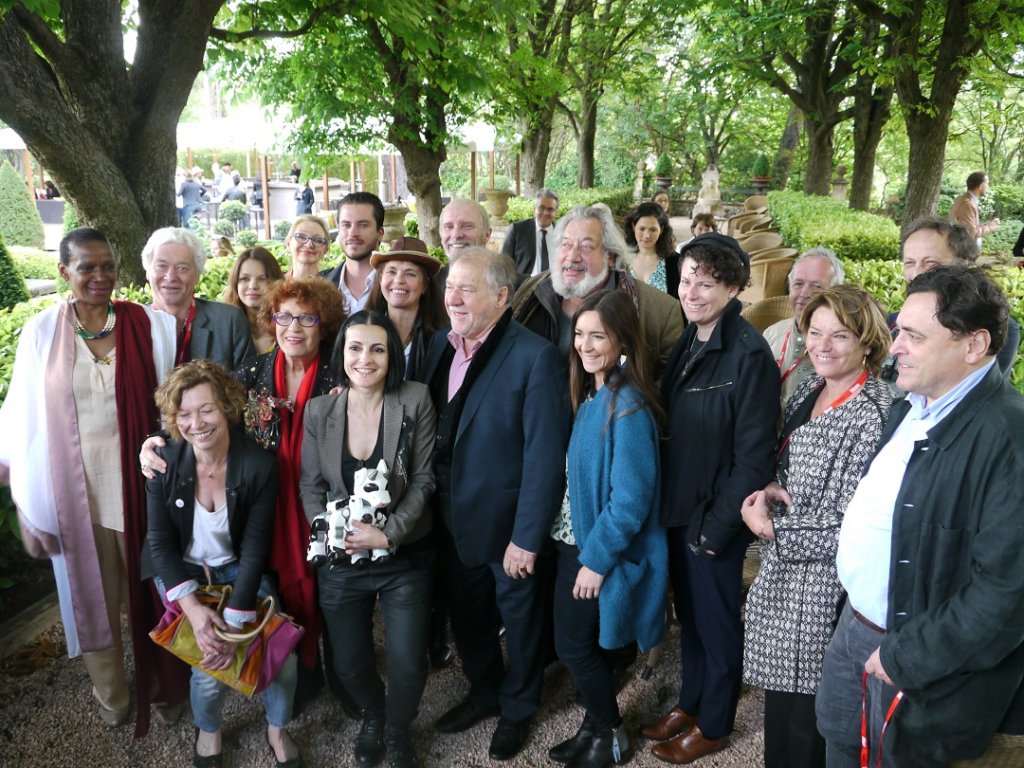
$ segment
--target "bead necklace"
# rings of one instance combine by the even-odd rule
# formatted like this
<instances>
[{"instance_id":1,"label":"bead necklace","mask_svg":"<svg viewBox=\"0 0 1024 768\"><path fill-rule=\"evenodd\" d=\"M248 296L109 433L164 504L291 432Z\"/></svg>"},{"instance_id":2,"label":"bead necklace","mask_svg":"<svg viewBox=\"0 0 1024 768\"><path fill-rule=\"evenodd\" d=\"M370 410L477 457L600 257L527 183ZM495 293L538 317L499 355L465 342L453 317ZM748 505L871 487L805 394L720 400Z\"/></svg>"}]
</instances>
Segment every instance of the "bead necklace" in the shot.
<instances>
[{"instance_id":1,"label":"bead necklace","mask_svg":"<svg viewBox=\"0 0 1024 768\"><path fill-rule=\"evenodd\" d=\"M106 322L99 332L94 333L85 328L82 324L78 316L77 311L74 312L75 318L75 333L81 338L85 340L95 340L102 339L110 335L114 331L116 323L116 315L113 303L108 303L108 308Z\"/></svg>"}]
</instances>

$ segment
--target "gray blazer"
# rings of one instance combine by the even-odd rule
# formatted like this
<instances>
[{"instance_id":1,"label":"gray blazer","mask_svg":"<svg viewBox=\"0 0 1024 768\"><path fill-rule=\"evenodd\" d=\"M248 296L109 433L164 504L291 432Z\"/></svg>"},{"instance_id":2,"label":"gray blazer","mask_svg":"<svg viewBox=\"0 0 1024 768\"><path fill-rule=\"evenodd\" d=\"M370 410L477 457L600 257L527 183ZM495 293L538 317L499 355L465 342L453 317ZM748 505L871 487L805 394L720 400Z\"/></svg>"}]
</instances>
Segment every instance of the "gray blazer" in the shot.
<instances>
[{"instance_id":1,"label":"gray blazer","mask_svg":"<svg viewBox=\"0 0 1024 768\"><path fill-rule=\"evenodd\" d=\"M196 297L195 302L196 311L193 322L189 351L191 360L209 359L219 363L231 370L236 370L246 359L257 355L252 343L251 333L246 316L241 309L227 304L209 301Z\"/></svg>"},{"instance_id":2,"label":"gray blazer","mask_svg":"<svg viewBox=\"0 0 1024 768\"><path fill-rule=\"evenodd\" d=\"M427 506L435 487L432 453L435 431L435 413L428 388L423 384L405 381L396 392L385 393L383 411L383 457L390 472L388 487L391 499L384 531L396 548L420 539L429 533L432 527L432 516ZM300 486L300 495L309 522L324 511L327 502L349 497L342 478L342 452L347 414L347 390L338 395L326 395L310 399L305 410Z\"/></svg>"}]
</instances>

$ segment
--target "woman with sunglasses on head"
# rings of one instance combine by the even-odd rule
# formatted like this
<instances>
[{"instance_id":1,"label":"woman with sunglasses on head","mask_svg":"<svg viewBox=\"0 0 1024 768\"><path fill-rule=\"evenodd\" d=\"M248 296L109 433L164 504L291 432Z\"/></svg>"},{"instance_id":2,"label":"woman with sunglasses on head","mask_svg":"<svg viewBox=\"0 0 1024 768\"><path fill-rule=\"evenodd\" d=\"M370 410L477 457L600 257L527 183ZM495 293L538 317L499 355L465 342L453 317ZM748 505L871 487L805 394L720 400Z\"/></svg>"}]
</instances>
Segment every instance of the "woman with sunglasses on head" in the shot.
<instances>
[{"instance_id":1,"label":"woman with sunglasses on head","mask_svg":"<svg viewBox=\"0 0 1024 768\"><path fill-rule=\"evenodd\" d=\"M314 277L320 274L320 263L326 256L330 243L329 231L323 219L312 214L304 214L296 217L284 241L291 260L291 267L285 275L288 278Z\"/></svg>"},{"instance_id":2,"label":"woman with sunglasses on head","mask_svg":"<svg viewBox=\"0 0 1024 768\"><path fill-rule=\"evenodd\" d=\"M337 288L318 277L278 281L268 291L257 317L261 325L275 336L277 344L274 350L250 359L234 374L248 393L244 428L250 437L277 456L280 471L278 500L268 567L278 577L277 587L285 609L307 630L299 647L299 668L296 698L299 707L319 693L324 681L317 652L321 623L316 605L314 574L305 561L311 529L300 506L298 487L303 433L302 418L306 404L313 398L328 393L336 384L329 362L332 345L346 315ZM148 445L160 445L157 437L148 440L140 459L147 476L164 471L164 463ZM348 706L344 691L332 681L332 691Z\"/></svg>"}]
</instances>

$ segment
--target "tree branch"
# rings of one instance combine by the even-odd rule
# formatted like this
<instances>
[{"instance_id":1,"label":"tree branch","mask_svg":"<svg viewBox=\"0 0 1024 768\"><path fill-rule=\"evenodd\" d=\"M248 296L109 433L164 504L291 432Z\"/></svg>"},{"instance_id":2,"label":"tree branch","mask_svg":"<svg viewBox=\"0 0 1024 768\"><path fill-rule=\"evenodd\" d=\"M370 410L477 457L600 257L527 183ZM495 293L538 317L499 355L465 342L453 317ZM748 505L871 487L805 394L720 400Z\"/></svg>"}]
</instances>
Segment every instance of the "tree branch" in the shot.
<instances>
[{"instance_id":1,"label":"tree branch","mask_svg":"<svg viewBox=\"0 0 1024 768\"><path fill-rule=\"evenodd\" d=\"M241 31L224 30L217 28L211 28L210 37L224 42L234 43L252 39L282 39L299 37L310 31L317 22L325 13L339 9L342 4L336 3L313 9L305 22L295 29L287 30L278 30L254 28L249 30Z\"/></svg>"}]
</instances>

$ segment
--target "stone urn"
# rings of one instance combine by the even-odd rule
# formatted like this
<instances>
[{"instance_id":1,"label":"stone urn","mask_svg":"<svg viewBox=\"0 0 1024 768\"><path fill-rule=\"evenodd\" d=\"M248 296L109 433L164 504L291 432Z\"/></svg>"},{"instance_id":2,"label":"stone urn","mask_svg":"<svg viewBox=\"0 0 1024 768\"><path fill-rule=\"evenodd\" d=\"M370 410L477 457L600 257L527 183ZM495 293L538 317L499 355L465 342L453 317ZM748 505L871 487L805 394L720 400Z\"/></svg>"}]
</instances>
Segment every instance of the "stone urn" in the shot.
<instances>
[{"instance_id":1,"label":"stone urn","mask_svg":"<svg viewBox=\"0 0 1024 768\"><path fill-rule=\"evenodd\" d=\"M384 225L384 234L382 242L387 243L406 235L405 228L405 219L410 210L407 206L399 204L385 204Z\"/></svg>"},{"instance_id":2,"label":"stone urn","mask_svg":"<svg viewBox=\"0 0 1024 768\"><path fill-rule=\"evenodd\" d=\"M512 196L512 192L508 190L493 188L487 188L482 191L486 198L486 204L489 214L494 217L499 219L504 217L508 210L508 200Z\"/></svg>"}]
</instances>

